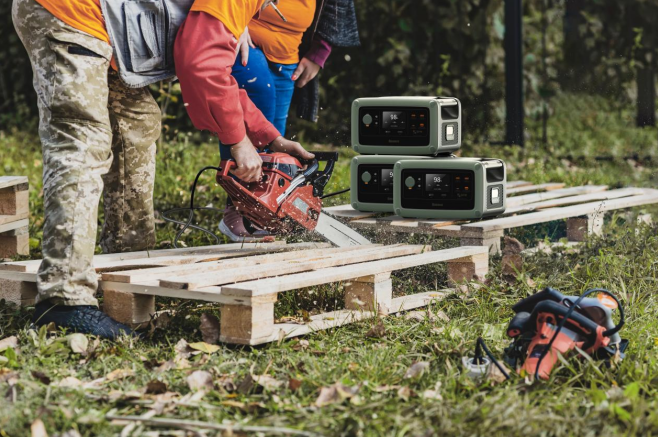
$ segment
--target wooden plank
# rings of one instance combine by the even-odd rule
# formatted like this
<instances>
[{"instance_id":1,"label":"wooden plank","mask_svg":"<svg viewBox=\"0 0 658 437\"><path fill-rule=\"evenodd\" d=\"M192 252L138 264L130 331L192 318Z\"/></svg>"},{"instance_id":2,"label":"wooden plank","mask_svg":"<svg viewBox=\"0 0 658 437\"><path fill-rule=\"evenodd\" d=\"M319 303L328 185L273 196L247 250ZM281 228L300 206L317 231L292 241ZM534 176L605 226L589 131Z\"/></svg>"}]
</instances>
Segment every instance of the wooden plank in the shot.
<instances>
[{"instance_id":1,"label":"wooden plank","mask_svg":"<svg viewBox=\"0 0 658 437\"><path fill-rule=\"evenodd\" d=\"M314 271L258 280L223 286L221 290L223 294L239 296L258 296L334 282L345 281L359 277L398 270L413 267L484 253L488 253L488 248L482 247L458 247L437 251L433 251L420 254L344 266L328 268Z\"/></svg>"},{"instance_id":2,"label":"wooden plank","mask_svg":"<svg viewBox=\"0 0 658 437\"><path fill-rule=\"evenodd\" d=\"M0 176L0 189L14 186L24 184L28 184L28 178L25 176Z\"/></svg>"},{"instance_id":3,"label":"wooden plank","mask_svg":"<svg viewBox=\"0 0 658 437\"><path fill-rule=\"evenodd\" d=\"M24 214L17 216L0 216L0 234L2 233L29 226L28 214ZM8 217L12 219L12 221L7 221Z\"/></svg>"},{"instance_id":4,"label":"wooden plank","mask_svg":"<svg viewBox=\"0 0 658 437\"><path fill-rule=\"evenodd\" d=\"M544 183L546 184L531 185L515 187L516 188L507 189L507 195L512 195L522 193L541 191L548 191L558 189L565 187L565 183Z\"/></svg>"},{"instance_id":5,"label":"wooden plank","mask_svg":"<svg viewBox=\"0 0 658 437\"><path fill-rule=\"evenodd\" d=\"M349 204L344 204L346 205L341 205L324 208L323 207L323 211L334 217L339 218L343 218L353 220L371 217L376 215L379 213L371 212L364 212L356 210Z\"/></svg>"},{"instance_id":6,"label":"wooden plank","mask_svg":"<svg viewBox=\"0 0 658 437\"><path fill-rule=\"evenodd\" d=\"M26 217L29 212L29 191L26 190L22 191L15 191L13 186L9 188L0 189L0 216L7 216Z\"/></svg>"},{"instance_id":7,"label":"wooden plank","mask_svg":"<svg viewBox=\"0 0 658 437\"><path fill-rule=\"evenodd\" d=\"M302 243L276 248L274 250L256 249L228 251L215 255L203 255L203 259L192 262L180 263L176 265L166 265L162 267L142 268L106 272L102 273L102 280L117 282L132 283L155 281L164 277L171 277L175 274L184 276L201 274L213 271L223 271L230 269L249 268L257 264L268 262L296 259L306 256L311 256L319 252L334 253L347 251L354 248L333 248L329 247L320 249L314 248L304 250L309 245Z\"/></svg>"},{"instance_id":8,"label":"wooden plank","mask_svg":"<svg viewBox=\"0 0 658 437\"><path fill-rule=\"evenodd\" d=\"M219 271L214 271L209 273L175 277L165 277L160 280L160 286L168 288L196 289L208 286L227 284L301 272L368 261L420 253L425 249L423 245L396 245L384 247L352 247L350 251L328 254L316 254L315 258L309 256L303 257L299 256L297 260L291 259L279 262L261 264L252 268L223 268Z\"/></svg>"},{"instance_id":9,"label":"wooden plank","mask_svg":"<svg viewBox=\"0 0 658 437\"><path fill-rule=\"evenodd\" d=\"M284 242L277 242L273 243L237 243L190 248L170 249L151 251L129 252L117 254L94 255L94 263L97 271L107 271L113 269L131 269L149 266L162 266L182 264L206 261L217 259L216 255L240 249L262 249L261 253L279 250L284 251L294 249L327 248L332 246L328 243L297 243L288 245ZM10 270L36 273L42 260L31 260L22 262L0 263L0 270Z\"/></svg>"},{"instance_id":10,"label":"wooden plank","mask_svg":"<svg viewBox=\"0 0 658 437\"><path fill-rule=\"evenodd\" d=\"M544 209L562 206L566 206L590 202L614 199L644 194L641 188L623 188L620 189L595 193L579 195L575 196L563 197L557 199L517 206L506 210L505 215L529 212Z\"/></svg>"},{"instance_id":11,"label":"wooden plank","mask_svg":"<svg viewBox=\"0 0 658 437\"><path fill-rule=\"evenodd\" d=\"M599 192L607 190L608 187L604 185L587 185L581 186L564 188L543 192L517 196L509 198L506 202L507 208L530 204L563 197L573 196Z\"/></svg>"},{"instance_id":12,"label":"wooden plank","mask_svg":"<svg viewBox=\"0 0 658 437\"><path fill-rule=\"evenodd\" d=\"M508 181L506 185L507 185L507 188L515 188L519 187L532 185L532 183L527 181L519 180L515 181Z\"/></svg>"},{"instance_id":13,"label":"wooden plank","mask_svg":"<svg viewBox=\"0 0 658 437\"><path fill-rule=\"evenodd\" d=\"M462 227L462 236L478 236L488 232L499 231L512 228L519 227L579 216L593 214L599 214L613 210L658 203L658 190L648 189L643 189L643 194L639 195L597 202L593 202L564 207L546 209L541 211L509 217L500 218L464 225Z\"/></svg>"}]
</instances>

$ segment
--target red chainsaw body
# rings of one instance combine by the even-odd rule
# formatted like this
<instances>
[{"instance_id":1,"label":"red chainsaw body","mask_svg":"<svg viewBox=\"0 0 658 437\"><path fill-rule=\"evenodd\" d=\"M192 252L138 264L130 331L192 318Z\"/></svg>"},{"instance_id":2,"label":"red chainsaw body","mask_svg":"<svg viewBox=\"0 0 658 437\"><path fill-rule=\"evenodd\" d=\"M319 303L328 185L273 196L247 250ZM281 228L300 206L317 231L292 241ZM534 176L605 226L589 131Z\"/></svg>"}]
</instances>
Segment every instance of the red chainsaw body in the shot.
<instances>
[{"instance_id":1,"label":"red chainsaw body","mask_svg":"<svg viewBox=\"0 0 658 437\"><path fill-rule=\"evenodd\" d=\"M285 153L260 153L263 164L263 178L260 182L246 183L235 178L230 172L236 168L236 161L230 160L222 161L220 165L221 171L217 172L216 180L224 189L232 200L234 205L241 214L252 222L255 226L274 233L287 233L291 231L298 225L310 231L315 229L322 206L322 200L314 194L313 185L303 184L296 188L279 204L276 199L284 194L303 167L299 160Z\"/></svg>"}]
</instances>

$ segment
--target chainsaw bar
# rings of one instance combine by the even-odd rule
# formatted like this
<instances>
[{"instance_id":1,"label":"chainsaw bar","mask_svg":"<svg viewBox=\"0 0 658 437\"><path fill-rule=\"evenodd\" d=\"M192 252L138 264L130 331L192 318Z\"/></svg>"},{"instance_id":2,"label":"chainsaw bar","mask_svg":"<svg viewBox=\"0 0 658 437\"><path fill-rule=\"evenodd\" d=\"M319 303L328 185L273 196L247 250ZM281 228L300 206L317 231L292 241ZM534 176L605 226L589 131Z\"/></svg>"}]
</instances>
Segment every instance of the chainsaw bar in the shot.
<instances>
[{"instance_id":1,"label":"chainsaw bar","mask_svg":"<svg viewBox=\"0 0 658 437\"><path fill-rule=\"evenodd\" d=\"M370 241L346 225L324 213L320 213L315 231L325 238L327 240L338 247L346 247L372 244Z\"/></svg>"}]
</instances>

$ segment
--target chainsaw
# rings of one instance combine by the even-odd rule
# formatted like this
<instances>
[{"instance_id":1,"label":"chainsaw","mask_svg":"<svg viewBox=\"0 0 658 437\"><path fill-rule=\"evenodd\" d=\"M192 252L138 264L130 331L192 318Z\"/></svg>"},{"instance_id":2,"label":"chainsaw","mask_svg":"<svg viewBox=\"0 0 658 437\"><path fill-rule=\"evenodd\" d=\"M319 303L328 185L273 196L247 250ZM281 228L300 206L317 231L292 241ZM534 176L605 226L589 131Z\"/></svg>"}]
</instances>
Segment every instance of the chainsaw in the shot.
<instances>
[{"instance_id":1,"label":"chainsaw","mask_svg":"<svg viewBox=\"0 0 658 437\"><path fill-rule=\"evenodd\" d=\"M628 340L622 340L618 333L624 323L623 309L616 297L606 290L600 289L589 290L579 297L567 296L550 287L518 302L512 309L516 313L508 326L507 333L514 341L505 351L505 362L517 369L519 374L529 374L542 379L547 379L558 360L558 354L565 355L573 349L578 348L594 358L607 360L614 356L622 359L628 344ZM619 308L620 321L616 326L612 318L613 312ZM586 298L591 293L598 293L598 297Z\"/></svg>"},{"instance_id":2,"label":"chainsaw","mask_svg":"<svg viewBox=\"0 0 658 437\"><path fill-rule=\"evenodd\" d=\"M248 183L240 180L231 173L237 168L235 160L222 160L215 179L225 190L238 211L253 227L264 230L276 235L286 235L301 230L317 232L329 241L339 247L344 247L371 244L368 240L344 224L322 212L322 200L325 188L332 174L339 153L333 152L315 152L312 160L303 162L288 154L266 152L258 154L263 161L261 181ZM320 162L326 162L324 169L320 171Z\"/></svg>"}]
</instances>

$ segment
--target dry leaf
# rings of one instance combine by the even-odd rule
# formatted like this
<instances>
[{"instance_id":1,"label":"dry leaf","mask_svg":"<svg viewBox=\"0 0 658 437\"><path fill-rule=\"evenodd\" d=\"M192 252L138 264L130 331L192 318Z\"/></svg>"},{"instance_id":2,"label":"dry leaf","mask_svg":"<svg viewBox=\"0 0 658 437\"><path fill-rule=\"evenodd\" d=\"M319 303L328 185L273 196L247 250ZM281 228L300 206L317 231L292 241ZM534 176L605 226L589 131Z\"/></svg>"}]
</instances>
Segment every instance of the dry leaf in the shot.
<instances>
[{"instance_id":1,"label":"dry leaf","mask_svg":"<svg viewBox=\"0 0 658 437\"><path fill-rule=\"evenodd\" d=\"M203 390L213 390L213 380L212 376L208 371L198 370L191 373L187 378L187 382L190 389L194 391Z\"/></svg>"},{"instance_id":2,"label":"dry leaf","mask_svg":"<svg viewBox=\"0 0 658 437\"><path fill-rule=\"evenodd\" d=\"M399 397L405 401L408 401L410 397L415 396L415 393L409 387L403 386L398 389L397 393L398 397Z\"/></svg>"},{"instance_id":3,"label":"dry leaf","mask_svg":"<svg viewBox=\"0 0 658 437\"><path fill-rule=\"evenodd\" d=\"M193 351L191 350L187 341L183 339L181 339L175 346L175 350L177 358L178 357L185 358L189 358L192 354Z\"/></svg>"},{"instance_id":4,"label":"dry leaf","mask_svg":"<svg viewBox=\"0 0 658 437\"><path fill-rule=\"evenodd\" d=\"M335 403L341 402L356 395L359 390L359 386L350 387L342 384L343 383L337 383L327 387L322 387L319 395L315 402L315 406L321 407Z\"/></svg>"},{"instance_id":5,"label":"dry leaf","mask_svg":"<svg viewBox=\"0 0 658 437\"><path fill-rule=\"evenodd\" d=\"M422 397L426 399L441 401L443 400L442 396L439 392L438 390L428 390L430 389L426 390L422 393Z\"/></svg>"},{"instance_id":6,"label":"dry leaf","mask_svg":"<svg viewBox=\"0 0 658 437\"><path fill-rule=\"evenodd\" d=\"M505 236L503 240L504 247L503 250L503 255L514 255L519 254L526 248L520 241L515 238L509 236Z\"/></svg>"},{"instance_id":7,"label":"dry leaf","mask_svg":"<svg viewBox=\"0 0 658 437\"><path fill-rule=\"evenodd\" d=\"M365 334L366 337L371 338L380 338L385 337L386 333L386 329L381 319L378 319L376 324Z\"/></svg>"},{"instance_id":8,"label":"dry leaf","mask_svg":"<svg viewBox=\"0 0 658 437\"><path fill-rule=\"evenodd\" d=\"M406 313L404 317L407 320L412 320L420 322L422 322L426 319L425 314L423 311L413 311Z\"/></svg>"},{"instance_id":9,"label":"dry leaf","mask_svg":"<svg viewBox=\"0 0 658 437\"><path fill-rule=\"evenodd\" d=\"M248 374L242 382L238 385L237 390L238 392L244 395L248 394L252 390L254 385L254 381L252 375Z\"/></svg>"},{"instance_id":10,"label":"dry leaf","mask_svg":"<svg viewBox=\"0 0 658 437\"><path fill-rule=\"evenodd\" d=\"M134 376L134 371L130 369L116 369L108 374L105 378L105 381L108 382L124 379L130 376Z\"/></svg>"},{"instance_id":11,"label":"dry leaf","mask_svg":"<svg viewBox=\"0 0 658 437\"><path fill-rule=\"evenodd\" d=\"M66 377L58 382L55 386L62 388L77 388L82 386L82 381L74 377Z\"/></svg>"},{"instance_id":12,"label":"dry leaf","mask_svg":"<svg viewBox=\"0 0 658 437\"><path fill-rule=\"evenodd\" d=\"M67 336L66 338L69 346L74 353L82 354L86 354L89 344L88 338L84 335L79 333L75 333Z\"/></svg>"},{"instance_id":13,"label":"dry leaf","mask_svg":"<svg viewBox=\"0 0 658 437\"><path fill-rule=\"evenodd\" d=\"M296 351L305 350L310 346L310 344L308 340L302 339L303 340L299 340L296 344L293 345L292 349Z\"/></svg>"},{"instance_id":14,"label":"dry leaf","mask_svg":"<svg viewBox=\"0 0 658 437\"><path fill-rule=\"evenodd\" d=\"M31 425L31 436L34 437L48 437L48 434L45 427L44 423L40 419L36 419Z\"/></svg>"},{"instance_id":15,"label":"dry leaf","mask_svg":"<svg viewBox=\"0 0 658 437\"><path fill-rule=\"evenodd\" d=\"M437 314L433 314L434 317L441 320L445 322L449 322L450 320L449 316L444 312L440 310L435 313ZM429 313L429 310L428 311Z\"/></svg>"},{"instance_id":16,"label":"dry leaf","mask_svg":"<svg viewBox=\"0 0 658 437\"><path fill-rule=\"evenodd\" d=\"M50 385L51 381L51 380L45 373L38 371L32 371L31 374L33 377L41 382L46 385Z\"/></svg>"},{"instance_id":17,"label":"dry leaf","mask_svg":"<svg viewBox=\"0 0 658 437\"><path fill-rule=\"evenodd\" d=\"M153 380L147 383L145 394L163 394L167 392L167 386L164 382L157 380Z\"/></svg>"},{"instance_id":18,"label":"dry leaf","mask_svg":"<svg viewBox=\"0 0 658 437\"><path fill-rule=\"evenodd\" d=\"M268 375L252 375L253 381L268 391L274 391L282 387L285 383L284 381L278 380Z\"/></svg>"},{"instance_id":19,"label":"dry leaf","mask_svg":"<svg viewBox=\"0 0 658 437\"><path fill-rule=\"evenodd\" d=\"M425 371L429 368L430 362L420 361L422 362L417 362L411 365L406 372L403 379L411 379L419 377L423 375Z\"/></svg>"},{"instance_id":20,"label":"dry leaf","mask_svg":"<svg viewBox=\"0 0 658 437\"><path fill-rule=\"evenodd\" d=\"M493 384L499 384L507 380L505 376L495 364L491 363L489 366L486 377L487 380L492 381ZM510 374L510 370L503 364L499 363L508 375Z\"/></svg>"},{"instance_id":21,"label":"dry leaf","mask_svg":"<svg viewBox=\"0 0 658 437\"><path fill-rule=\"evenodd\" d=\"M197 343L192 343L188 345L191 349L195 350L200 351L207 354L212 354L220 350L220 347L216 345L211 344L204 342L195 342Z\"/></svg>"},{"instance_id":22,"label":"dry leaf","mask_svg":"<svg viewBox=\"0 0 658 437\"><path fill-rule=\"evenodd\" d=\"M0 352L4 352L5 350L9 348L16 349L18 345L18 340L16 336L11 336L0 340Z\"/></svg>"},{"instance_id":23,"label":"dry leaf","mask_svg":"<svg viewBox=\"0 0 658 437\"><path fill-rule=\"evenodd\" d=\"M290 378L288 382L288 388L292 391L297 391L301 386L302 385L302 381L294 378Z\"/></svg>"},{"instance_id":24,"label":"dry leaf","mask_svg":"<svg viewBox=\"0 0 658 437\"><path fill-rule=\"evenodd\" d=\"M220 333L220 326L219 319L215 316L204 312L201 316L200 330L202 334L203 341L210 344L215 344L218 342Z\"/></svg>"}]
</instances>

